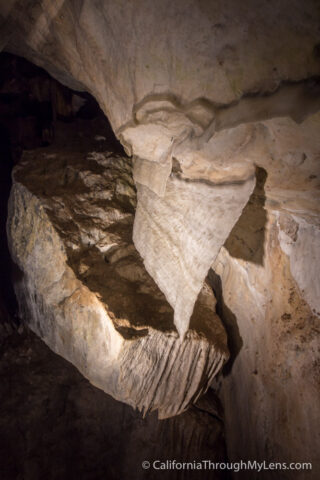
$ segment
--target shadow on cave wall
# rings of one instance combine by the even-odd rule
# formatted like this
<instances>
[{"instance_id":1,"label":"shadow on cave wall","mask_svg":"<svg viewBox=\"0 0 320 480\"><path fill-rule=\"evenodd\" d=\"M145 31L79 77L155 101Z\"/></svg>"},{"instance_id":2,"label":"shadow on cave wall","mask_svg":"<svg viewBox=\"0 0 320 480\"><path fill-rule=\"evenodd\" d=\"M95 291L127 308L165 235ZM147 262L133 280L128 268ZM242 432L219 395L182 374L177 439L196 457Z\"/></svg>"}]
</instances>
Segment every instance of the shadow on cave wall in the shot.
<instances>
[{"instance_id":1,"label":"shadow on cave wall","mask_svg":"<svg viewBox=\"0 0 320 480\"><path fill-rule=\"evenodd\" d=\"M237 221L224 245L224 246L232 257L245 260L259 265L263 265L264 256L265 230L267 219L267 213L264 207L266 199L264 186L267 178L267 173L262 167L256 167L256 185L254 190L238 221Z\"/></svg>"},{"instance_id":2,"label":"shadow on cave wall","mask_svg":"<svg viewBox=\"0 0 320 480\"><path fill-rule=\"evenodd\" d=\"M243 342L239 330L236 317L224 302L221 278L213 269L210 269L207 277L207 281L213 290L217 301L216 310L226 330L228 341L228 347L230 354L229 360L224 366L222 370L223 375L226 376L231 372L233 364L243 345Z\"/></svg>"},{"instance_id":3,"label":"shadow on cave wall","mask_svg":"<svg viewBox=\"0 0 320 480\"><path fill-rule=\"evenodd\" d=\"M262 167L256 167L256 185L254 190L238 221L235 225L224 245L231 256L240 259L263 266L264 256L265 230L267 221L267 213L264 207L266 199L264 186L267 178L267 173ZM225 377L231 372L233 364L243 345L243 342L239 330L236 316L224 302L222 284L220 276L211 269L210 269L207 280L214 292L217 302L216 310L223 323L227 333L228 339L228 346L230 353L230 358L223 368L222 372Z\"/></svg>"}]
</instances>

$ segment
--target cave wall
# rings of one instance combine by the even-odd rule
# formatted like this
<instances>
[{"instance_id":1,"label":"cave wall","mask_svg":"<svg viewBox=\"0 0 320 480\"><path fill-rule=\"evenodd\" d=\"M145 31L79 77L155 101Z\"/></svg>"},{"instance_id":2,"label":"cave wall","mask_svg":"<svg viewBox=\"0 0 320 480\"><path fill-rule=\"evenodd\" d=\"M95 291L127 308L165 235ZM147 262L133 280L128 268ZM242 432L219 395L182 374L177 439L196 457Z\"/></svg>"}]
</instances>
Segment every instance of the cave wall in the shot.
<instances>
[{"instance_id":1,"label":"cave wall","mask_svg":"<svg viewBox=\"0 0 320 480\"><path fill-rule=\"evenodd\" d=\"M233 258L226 249L222 249L214 266L222 285L224 304L222 310L225 320L229 325L229 332L233 339L233 358L232 367L226 369L217 386L226 412L226 433L228 440L228 453L233 460L254 459L278 462L312 462L314 472L281 472L281 478L314 478L318 475L319 430L315 427L319 420L319 318L305 300L291 272L290 260L282 250L279 238L283 233L279 224L284 216L270 213L266 230L266 253L264 266ZM272 478L267 470L256 478Z\"/></svg>"},{"instance_id":2,"label":"cave wall","mask_svg":"<svg viewBox=\"0 0 320 480\"><path fill-rule=\"evenodd\" d=\"M269 120L262 125L265 140L255 162L258 167L256 188L242 214L217 258L209 277L220 304L218 312L224 319L228 334L231 360L224 370L218 386L226 411L227 436L230 456L237 459L246 458L286 462L309 461L313 463L313 474L316 478L318 471L319 432L314 427L319 421L319 275L318 271L320 248L319 211L319 113L311 116L299 125L283 119ZM308 472L296 472L294 478L308 478ZM282 472L283 478L291 478L292 473ZM264 472L265 478L270 478L270 472Z\"/></svg>"},{"instance_id":3,"label":"cave wall","mask_svg":"<svg viewBox=\"0 0 320 480\"><path fill-rule=\"evenodd\" d=\"M317 268L319 202L318 198L319 116L319 5L317 1L266 1L226 2L186 1L152 3L142 0L137 2L61 1L24 2L16 1L0 9L4 26L2 44L6 50L23 56L42 66L61 81L75 89L86 90L93 94L108 117L116 134L135 161L134 175L140 198L136 211L143 211L153 203L166 205L158 224L167 226L170 234L164 247L154 240L149 251L143 239L151 232L150 224L136 218L135 241L148 269L175 308L175 299L170 299L171 288L166 290L166 277L156 278L157 262L175 248L180 259L193 241L192 228L185 235L186 250L177 241L181 225L169 220L174 217L174 208L167 199L168 190L181 179L187 190L191 180L206 185L211 193L219 185L244 185L254 175L256 165L266 172L264 225L257 222L264 235L257 240L252 226L241 227L249 230L242 239L239 230L227 240L230 230L237 227L238 218L254 190L253 182L235 215L228 209L212 227L208 208L198 210L198 197L188 195L190 216L194 222L208 214L204 237L220 228L225 218L231 223L218 242L208 242L200 259L200 284L211 264L221 278L223 301L236 318L242 345L228 376L223 379L221 388L229 424L230 456L235 457L277 455L293 458L293 451L313 458L318 439L313 426L318 406L315 339L311 330L318 321L318 277ZM179 293L193 280L188 273L180 277ZM230 250L222 249L217 259L212 253L213 245L218 253L226 239ZM246 441L250 417L256 428L252 427L252 441ZM168 263L166 275L177 272L175 261ZM186 313L182 323L182 335L190 320ZM153 239L164 240L160 229ZM255 244L263 245L263 252L255 250ZM306 400L299 396L299 390L306 392ZM282 449L277 449L277 438L281 440Z\"/></svg>"}]
</instances>

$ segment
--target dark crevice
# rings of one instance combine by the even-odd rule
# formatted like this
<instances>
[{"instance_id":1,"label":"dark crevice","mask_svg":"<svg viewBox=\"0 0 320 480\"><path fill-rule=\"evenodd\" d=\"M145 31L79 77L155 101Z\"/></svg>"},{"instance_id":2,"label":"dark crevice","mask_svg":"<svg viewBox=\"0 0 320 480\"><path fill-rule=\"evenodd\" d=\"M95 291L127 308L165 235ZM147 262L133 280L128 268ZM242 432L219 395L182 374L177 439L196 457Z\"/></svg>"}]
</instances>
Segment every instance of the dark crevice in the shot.
<instances>
[{"instance_id":1,"label":"dark crevice","mask_svg":"<svg viewBox=\"0 0 320 480\"><path fill-rule=\"evenodd\" d=\"M231 372L233 364L243 345L243 341L241 337L236 317L235 315L224 302L222 284L220 276L212 269L210 269L207 278L207 282L211 287L215 295L217 303L216 306L216 311L220 318L226 330L228 341L228 347L230 354L229 360L227 361L222 370L223 376L227 376Z\"/></svg>"},{"instance_id":2,"label":"dark crevice","mask_svg":"<svg viewBox=\"0 0 320 480\"><path fill-rule=\"evenodd\" d=\"M265 232L267 221L267 213L264 207L266 199L265 190L265 185L267 177L267 173L262 167L256 167L256 185L254 190L238 221L237 221L224 245L231 256L263 266L264 256ZM221 278L213 269L210 269L207 279L207 281L213 290L217 301L216 310L223 323L227 333L230 358L223 368L221 373L225 376L231 372L233 364L243 345L242 339L240 335L237 319L235 315L226 304L224 300Z\"/></svg>"},{"instance_id":3,"label":"dark crevice","mask_svg":"<svg viewBox=\"0 0 320 480\"><path fill-rule=\"evenodd\" d=\"M17 304L11 280L12 263L9 251L6 230L7 212L8 200L12 183L11 178L12 160L10 139L7 129L0 124L0 261L1 265L0 274L0 307L2 314L0 317L0 323L2 319L1 317L8 317L5 319L16 318Z\"/></svg>"}]
</instances>

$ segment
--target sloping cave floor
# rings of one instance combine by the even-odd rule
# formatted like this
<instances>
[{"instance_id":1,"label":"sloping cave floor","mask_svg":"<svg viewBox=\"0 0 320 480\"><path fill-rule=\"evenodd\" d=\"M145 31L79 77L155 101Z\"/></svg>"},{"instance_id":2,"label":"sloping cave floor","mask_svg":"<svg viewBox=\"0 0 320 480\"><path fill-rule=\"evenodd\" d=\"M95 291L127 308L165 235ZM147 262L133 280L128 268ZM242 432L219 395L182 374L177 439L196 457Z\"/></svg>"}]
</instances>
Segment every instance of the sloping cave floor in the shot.
<instances>
[{"instance_id":1,"label":"sloping cave floor","mask_svg":"<svg viewBox=\"0 0 320 480\"><path fill-rule=\"evenodd\" d=\"M209 478L213 479L228 478L225 472L203 471L165 471L143 470L141 465L144 460L167 460L188 461L209 459L213 461L225 461L226 455L222 422L215 414L216 398L212 392L182 415L159 422L155 413L144 418L130 407L116 400L93 386L68 362L54 353L28 329L20 327L19 332L14 328L10 334L3 336L0 348L0 463L2 480L67 479L123 479L166 478Z\"/></svg>"}]
</instances>

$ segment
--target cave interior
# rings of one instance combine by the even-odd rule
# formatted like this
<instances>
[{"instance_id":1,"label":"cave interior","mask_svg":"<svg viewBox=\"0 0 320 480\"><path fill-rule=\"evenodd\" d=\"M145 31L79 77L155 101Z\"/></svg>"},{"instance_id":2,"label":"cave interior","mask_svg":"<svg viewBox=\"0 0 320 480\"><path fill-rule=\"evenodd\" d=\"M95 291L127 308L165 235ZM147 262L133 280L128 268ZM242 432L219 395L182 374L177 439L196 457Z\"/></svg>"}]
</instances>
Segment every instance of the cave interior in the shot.
<instances>
[{"instance_id":1,"label":"cave interior","mask_svg":"<svg viewBox=\"0 0 320 480\"><path fill-rule=\"evenodd\" d=\"M23 17L17 0L0 7L0 226L0 478L4 480L68 480L170 479L317 480L320 476L320 363L319 359L320 265L320 10L317 0L261 2L261 10L250 0L241 5L232 0L225 3L189 0L186 5L142 1L135 7L124 2L58 1L54 3L29 1Z\"/></svg>"}]
</instances>

